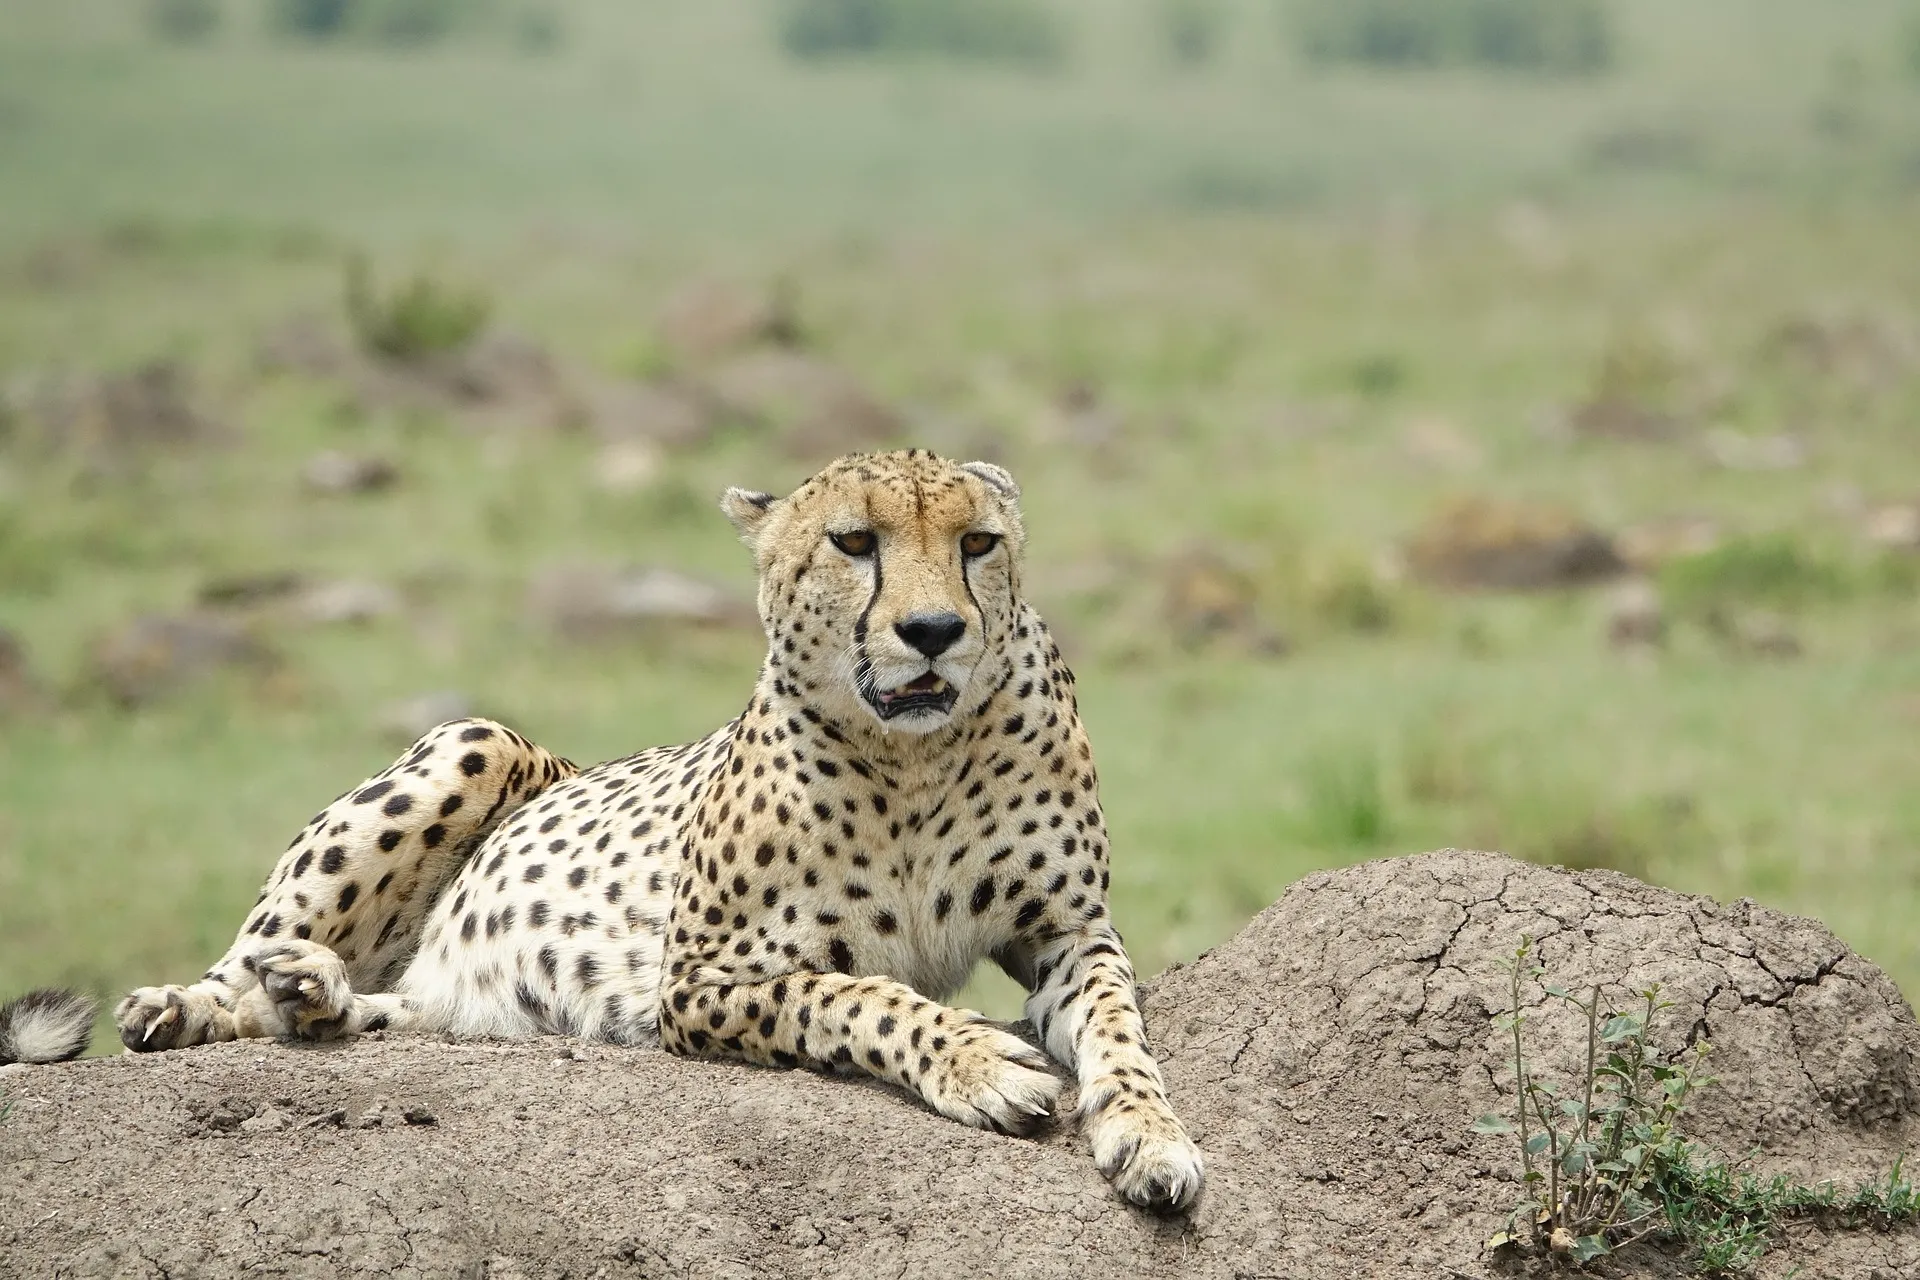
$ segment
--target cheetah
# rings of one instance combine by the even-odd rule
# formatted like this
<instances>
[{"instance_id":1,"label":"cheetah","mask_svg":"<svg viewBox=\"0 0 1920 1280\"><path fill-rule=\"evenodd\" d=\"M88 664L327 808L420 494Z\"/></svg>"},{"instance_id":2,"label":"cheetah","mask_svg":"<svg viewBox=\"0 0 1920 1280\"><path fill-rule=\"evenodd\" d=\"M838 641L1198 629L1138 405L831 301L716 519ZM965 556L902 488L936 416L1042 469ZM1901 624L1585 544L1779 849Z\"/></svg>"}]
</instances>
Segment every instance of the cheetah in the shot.
<instances>
[{"instance_id":1,"label":"cheetah","mask_svg":"<svg viewBox=\"0 0 1920 1280\"><path fill-rule=\"evenodd\" d=\"M705 738L581 769L500 724L474 719L446 723L314 817L281 857L228 953L193 984L135 989L114 1014L125 1046L144 1052L254 1036L323 1040L378 1029L502 1037L560 1034L687 1055L878 1077L958 1122L1013 1135L1033 1134L1056 1112L1062 1087L1047 1055L1077 1076L1077 1119L1099 1169L1127 1201L1153 1210L1184 1211L1202 1194L1204 1159L1171 1107L1136 1004L1134 972L1108 910L1109 852L1092 751L1076 710L1074 679L1020 586L1025 535L1015 480L1001 467L911 450L840 458L786 497L732 488L720 505L754 556L768 652L746 710ZM993 960L1029 992L1024 1008L1047 1054L971 1011L943 1004L983 958Z\"/></svg>"}]
</instances>

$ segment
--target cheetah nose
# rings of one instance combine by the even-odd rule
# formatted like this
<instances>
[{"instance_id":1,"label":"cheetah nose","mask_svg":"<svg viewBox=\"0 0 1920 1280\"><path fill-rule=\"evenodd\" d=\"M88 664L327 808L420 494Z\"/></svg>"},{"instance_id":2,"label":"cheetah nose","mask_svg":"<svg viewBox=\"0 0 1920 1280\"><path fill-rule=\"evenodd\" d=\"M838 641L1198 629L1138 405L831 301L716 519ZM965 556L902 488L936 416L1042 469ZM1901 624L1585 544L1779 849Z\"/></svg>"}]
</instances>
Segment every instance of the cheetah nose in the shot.
<instances>
[{"instance_id":1,"label":"cheetah nose","mask_svg":"<svg viewBox=\"0 0 1920 1280\"><path fill-rule=\"evenodd\" d=\"M895 624L894 630L902 640L929 659L936 658L954 644L965 632L966 624L960 616L951 612L936 613L916 613Z\"/></svg>"}]
</instances>

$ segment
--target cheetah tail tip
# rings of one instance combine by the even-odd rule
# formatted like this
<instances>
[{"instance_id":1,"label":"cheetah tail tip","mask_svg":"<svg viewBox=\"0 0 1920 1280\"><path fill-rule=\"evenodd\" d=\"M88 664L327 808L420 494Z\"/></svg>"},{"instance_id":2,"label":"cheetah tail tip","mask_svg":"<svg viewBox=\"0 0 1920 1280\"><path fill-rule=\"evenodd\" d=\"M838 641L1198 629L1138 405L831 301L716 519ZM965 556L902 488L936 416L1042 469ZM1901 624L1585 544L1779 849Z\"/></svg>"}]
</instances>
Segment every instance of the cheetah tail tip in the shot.
<instances>
[{"instance_id":1,"label":"cheetah tail tip","mask_svg":"<svg viewBox=\"0 0 1920 1280\"><path fill-rule=\"evenodd\" d=\"M52 988L32 991L0 1006L0 1066L16 1063L51 1063L77 1058L89 1047L96 1010L95 1001L77 993Z\"/></svg>"}]
</instances>

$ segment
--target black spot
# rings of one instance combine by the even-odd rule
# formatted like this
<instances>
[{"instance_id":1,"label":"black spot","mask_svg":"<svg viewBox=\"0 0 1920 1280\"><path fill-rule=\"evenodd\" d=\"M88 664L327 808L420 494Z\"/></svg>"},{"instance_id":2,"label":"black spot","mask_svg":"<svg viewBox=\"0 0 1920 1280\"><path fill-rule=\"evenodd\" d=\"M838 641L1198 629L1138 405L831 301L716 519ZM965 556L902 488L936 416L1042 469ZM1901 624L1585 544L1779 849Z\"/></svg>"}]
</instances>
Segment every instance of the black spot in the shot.
<instances>
[{"instance_id":1,"label":"black spot","mask_svg":"<svg viewBox=\"0 0 1920 1280\"><path fill-rule=\"evenodd\" d=\"M548 903L544 901L537 901L531 905L528 911L528 926L535 929L544 928L550 919L550 908Z\"/></svg>"},{"instance_id":2,"label":"black spot","mask_svg":"<svg viewBox=\"0 0 1920 1280\"><path fill-rule=\"evenodd\" d=\"M346 858L346 852L344 847L335 845L327 848L322 857L320 867L321 871L326 874L337 874L344 865Z\"/></svg>"},{"instance_id":3,"label":"black spot","mask_svg":"<svg viewBox=\"0 0 1920 1280\"><path fill-rule=\"evenodd\" d=\"M569 873L567 878L570 886L577 889L583 885L587 875L587 867L581 866L574 869Z\"/></svg>"},{"instance_id":4,"label":"black spot","mask_svg":"<svg viewBox=\"0 0 1920 1280\"><path fill-rule=\"evenodd\" d=\"M883 1015L876 1025L876 1033L883 1038L891 1036L896 1028L896 1020L890 1015Z\"/></svg>"},{"instance_id":5,"label":"black spot","mask_svg":"<svg viewBox=\"0 0 1920 1280\"><path fill-rule=\"evenodd\" d=\"M486 757L481 753L476 751L467 753L460 761L460 767L463 773L469 776L475 776L485 771L487 764Z\"/></svg>"},{"instance_id":6,"label":"black spot","mask_svg":"<svg viewBox=\"0 0 1920 1280\"><path fill-rule=\"evenodd\" d=\"M399 816L407 812L412 806L412 797L405 794L395 794L382 807L382 812L389 816Z\"/></svg>"},{"instance_id":7,"label":"black spot","mask_svg":"<svg viewBox=\"0 0 1920 1280\"><path fill-rule=\"evenodd\" d=\"M391 884L394 878L395 872L389 871L378 880L374 892L378 894L384 893Z\"/></svg>"},{"instance_id":8,"label":"black spot","mask_svg":"<svg viewBox=\"0 0 1920 1280\"><path fill-rule=\"evenodd\" d=\"M469 911L463 919L460 932L463 940L471 941L474 937L478 928L478 922L476 912Z\"/></svg>"},{"instance_id":9,"label":"black spot","mask_svg":"<svg viewBox=\"0 0 1920 1280\"><path fill-rule=\"evenodd\" d=\"M1039 919L1044 912L1044 905L1039 899L1030 899L1021 908L1016 917L1015 923L1017 928L1024 929L1029 927Z\"/></svg>"},{"instance_id":10,"label":"black spot","mask_svg":"<svg viewBox=\"0 0 1920 1280\"><path fill-rule=\"evenodd\" d=\"M392 852L398 845L404 837L403 831L396 829L389 829L382 832L378 841L379 848L385 852Z\"/></svg>"},{"instance_id":11,"label":"black spot","mask_svg":"<svg viewBox=\"0 0 1920 1280\"><path fill-rule=\"evenodd\" d=\"M943 891L936 900L935 907L935 920L944 920L951 910L953 903L952 893Z\"/></svg>"},{"instance_id":12,"label":"black spot","mask_svg":"<svg viewBox=\"0 0 1920 1280\"><path fill-rule=\"evenodd\" d=\"M446 833L446 828L441 823L434 823L425 828L421 833L423 842L426 848L430 849L437 848L444 840Z\"/></svg>"},{"instance_id":13,"label":"black spot","mask_svg":"<svg viewBox=\"0 0 1920 1280\"><path fill-rule=\"evenodd\" d=\"M451 794L441 804L439 808L439 816L444 817L449 816L460 809L464 800L463 796L459 794Z\"/></svg>"},{"instance_id":14,"label":"black spot","mask_svg":"<svg viewBox=\"0 0 1920 1280\"><path fill-rule=\"evenodd\" d=\"M546 872L545 864L535 863L526 867L522 874L523 882L530 883L536 882L543 878Z\"/></svg>"},{"instance_id":15,"label":"black spot","mask_svg":"<svg viewBox=\"0 0 1920 1280\"><path fill-rule=\"evenodd\" d=\"M880 911L874 918L874 927L881 935L890 935L896 932L898 926L896 918L890 912Z\"/></svg>"},{"instance_id":16,"label":"black spot","mask_svg":"<svg viewBox=\"0 0 1920 1280\"><path fill-rule=\"evenodd\" d=\"M991 906L995 896L995 880L991 875L981 879L976 885L971 895L970 906L972 913L976 915L982 914Z\"/></svg>"},{"instance_id":17,"label":"black spot","mask_svg":"<svg viewBox=\"0 0 1920 1280\"><path fill-rule=\"evenodd\" d=\"M537 954L537 961L543 973L550 981L556 978L557 972L557 954L552 946L543 946Z\"/></svg>"},{"instance_id":18,"label":"black spot","mask_svg":"<svg viewBox=\"0 0 1920 1280\"><path fill-rule=\"evenodd\" d=\"M466 729L459 735L460 741L469 742L484 740L492 737L494 731L489 727L482 725L475 725Z\"/></svg>"},{"instance_id":19,"label":"black spot","mask_svg":"<svg viewBox=\"0 0 1920 1280\"><path fill-rule=\"evenodd\" d=\"M590 987L596 985L599 980L597 960L590 954L583 953L576 958L575 973L577 979L582 985Z\"/></svg>"},{"instance_id":20,"label":"black spot","mask_svg":"<svg viewBox=\"0 0 1920 1280\"><path fill-rule=\"evenodd\" d=\"M392 790L394 783L390 780L384 780L366 787L354 796L353 803L358 804L367 804L379 799Z\"/></svg>"},{"instance_id":21,"label":"black spot","mask_svg":"<svg viewBox=\"0 0 1920 1280\"><path fill-rule=\"evenodd\" d=\"M357 883L350 882L342 889L337 902L337 911L344 913L350 909L359 895L359 887Z\"/></svg>"},{"instance_id":22,"label":"black spot","mask_svg":"<svg viewBox=\"0 0 1920 1280\"><path fill-rule=\"evenodd\" d=\"M834 938L829 947L830 960L834 968L841 973L851 974L853 967L853 958L850 947L844 939Z\"/></svg>"},{"instance_id":23,"label":"black spot","mask_svg":"<svg viewBox=\"0 0 1920 1280\"><path fill-rule=\"evenodd\" d=\"M297 860L290 875L296 879L302 876L312 863L313 853L310 849L303 852Z\"/></svg>"}]
</instances>

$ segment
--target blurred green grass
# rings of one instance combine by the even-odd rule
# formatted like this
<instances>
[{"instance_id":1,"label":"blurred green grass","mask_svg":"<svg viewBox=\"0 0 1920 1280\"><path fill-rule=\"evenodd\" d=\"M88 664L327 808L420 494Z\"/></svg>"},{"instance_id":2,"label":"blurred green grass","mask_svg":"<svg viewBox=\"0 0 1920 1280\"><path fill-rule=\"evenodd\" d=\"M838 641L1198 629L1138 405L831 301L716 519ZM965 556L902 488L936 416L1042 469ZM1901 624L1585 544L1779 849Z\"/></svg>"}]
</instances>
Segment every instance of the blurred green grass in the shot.
<instances>
[{"instance_id":1,"label":"blurred green grass","mask_svg":"<svg viewBox=\"0 0 1920 1280\"><path fill-rule=\"evenodd\" d=\"M881 64L798 68L779 57L761 6L569 5L563 46L538 60L480 41L418 54L274 45L232 24L203 46L155 47L112 5L0 8L0 377L182 360L238 437L108 474L0 438L0 623L18 633L59 705L0 723L0 991L58 981L101 991L193 975L222 948L279 848L317 808L398 750L376 721L394 699L447 687L582 762L700 734L739 708L759 654L755 637L714 631L579 647L534 626L523 602L528 576L557 558L663 562L749 588L748 562L711 503L723 485L788 486L815 466L735 428L627 496L591 485L597 446L579 434L475 429L437 416L352 410L340 385L256 372L253 343L294 309L339 316L344 262L365 248L390 278L421 268L484 284L500 322L602 372L657 363L654 316L679 286L706 274L786 282L811 346L907 412L914 441L997 452L1026 487L1035 592L1078 670L1115 839L1115 910L1144 973L1216 943L1308 869L1444 845L1487 846L1818 915L1912 991L1920 989L1919 595L1859 534L1846 502L1920 496L1920 386L1912 363L1864 380L1779 357L1781 327L1836 310L1911 326L1920 301L1913 172L1920 94L1879 64L1901 6L1860 0L1835 8L1708 0L1682 7L1624 3L1622 69L1575 82L1309 72L1291 62L1270 5L1233 7L1236 37L1204 72L1171 73L1152 50L1150 9L1076 26L1070 57L1046 74ZM1559 504L1610 530L1684 514L1715 521L1741 549L1670 571L1676 631L1658 655L1610 652L1598 594L1450 595L1373 570L1442 502L1467 493ZM130 712L89 691L87 644L137 611L181 609L209 579L286 569L414 584L408 613L355 628L279 628L280 675L212 679ZM1662 444L1564 437L1542 425L1595 391L1611 353L1640 343L1664 353L1699 425L1800 439L1805 465L1757 471L1711 466L1692 437ZM1233 558L1289 653L1178 645L1158 623L1168 565L1198 546ZM1785 610L1806 654L1776 663L1733 655L1687 609L1721 599ZM380 453L400 468L394 489L345 501L302 494L299 465L325 447ZM1623 171L1594 159L1595 140L1677 127L1693 160ZM1836 55L1864 59L1857 132L1837 141L1813 122ZM1121 424L1098 450L1061 428L1060 402L1088 388ZM1006 1012L1006 986L984 980L974 996Z\"/></svg>"}]
</instances>

